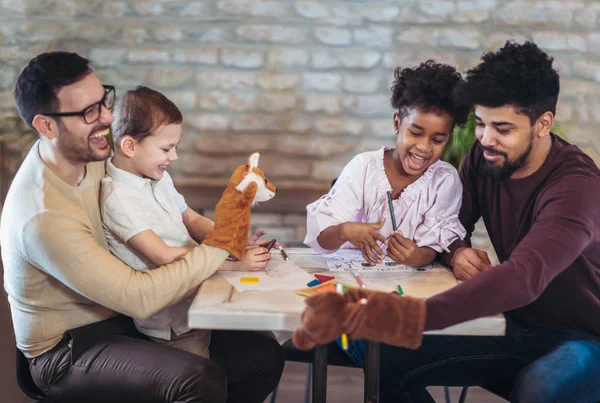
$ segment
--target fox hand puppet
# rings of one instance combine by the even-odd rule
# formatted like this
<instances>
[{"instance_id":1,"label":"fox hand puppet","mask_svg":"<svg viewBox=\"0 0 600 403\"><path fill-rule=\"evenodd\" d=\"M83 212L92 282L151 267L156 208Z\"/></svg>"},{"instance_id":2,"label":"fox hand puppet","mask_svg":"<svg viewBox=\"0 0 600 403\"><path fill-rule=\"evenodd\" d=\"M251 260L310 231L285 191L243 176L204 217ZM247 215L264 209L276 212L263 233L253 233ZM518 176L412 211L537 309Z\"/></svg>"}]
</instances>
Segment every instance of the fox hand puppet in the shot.
<instances>
[{"instance_id":1,"label":"fox hand puppet","mask_svg":"<svg viewBox=\"0 0 600 403\"><path fill-rule=\"evenodd\" d=\"M319 293L306 299L306 306L301 318L302 322L300 328L296 330L293 336L293 342L299 349L310 350L319 344L326 345L344 333L351 339L367 339L388 344L411 349L417 349L421 344L425 327L426 307L425 300L406 296L399 296L389 293L373 291L361 288L346 290L343 295L332 292Z\"/></svg>"},{"instance_id":2,"label":"fox hand puppet","mask_svg":"<svg viewBox=\"0 0 600 403\"><path fill-rule=\"evenodd\" d=\"M216 247L227 251L239 260L241 260L247 244L250 226L250 209L258 202L267 201L275 196L276 188L267 180L263 171L258 168L259 153L254 153L248 158L248 163L237 168L231 177L225 190L215 209L215 223L213 231L208 234L202 244Z\"/></svg>"}]
</instances>

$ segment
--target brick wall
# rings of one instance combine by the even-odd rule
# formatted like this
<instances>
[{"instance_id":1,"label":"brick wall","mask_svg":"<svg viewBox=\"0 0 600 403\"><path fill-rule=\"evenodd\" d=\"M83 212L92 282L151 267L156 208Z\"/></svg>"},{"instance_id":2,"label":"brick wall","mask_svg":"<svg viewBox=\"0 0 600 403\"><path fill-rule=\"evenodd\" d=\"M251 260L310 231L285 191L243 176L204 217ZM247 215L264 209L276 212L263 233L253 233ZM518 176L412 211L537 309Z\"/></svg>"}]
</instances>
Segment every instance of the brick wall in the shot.
<instances>
[{"instance_id":1,"label":"brick wall","mask_svg":"<svg viewBox=\"0 0 600 403\"><path fill-rule=\"evenodd\" d=\"M282 192L254 213L254 225L267 227L281 239L290 243L302 239L304 222L301 208L326 190L352 155L393 143L389 88L394 67L414 65L429 58L451 63L464 70L473 65L482 52L499 47L507 39L533 39L556 58L563 82L557 120L568 137L600 161L600 141L594 129L600 118L600 2L587 0L552 1L450 0L327 1L215 0L193 1L174 0L104 1L96 0L0 0L0 114L14 113L10 89L18 72L30 57L46 49L68 49L92 58L95 69L104 82L115 84L119 92L141 83L162 90L182 109L186 122L179 161L174 167L173 176L192 206L204 210L214 205L229 173L252 151L261 151L261 165Z\"/></svg>"}]
</instances>

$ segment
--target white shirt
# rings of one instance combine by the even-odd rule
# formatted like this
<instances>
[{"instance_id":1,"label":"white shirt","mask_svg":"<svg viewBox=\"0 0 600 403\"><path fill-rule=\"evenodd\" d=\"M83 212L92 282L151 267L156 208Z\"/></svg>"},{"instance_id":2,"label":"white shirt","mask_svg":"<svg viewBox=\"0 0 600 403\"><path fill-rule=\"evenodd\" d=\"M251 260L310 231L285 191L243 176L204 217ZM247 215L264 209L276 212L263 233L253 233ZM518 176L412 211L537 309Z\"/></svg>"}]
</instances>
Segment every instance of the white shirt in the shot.
<instances>
[{"instance_id":1,"label":"white shirt","mask_svg":"<svg viewBox=\"0 0 600 403\"><path fill-rule=\"evenodd\" d=\"M393 231L387 192L392 189L385 172L384 163L384 153L386 147L376 151L366 152L355 156L345 167L331 190L316 201L307 206L307 233L304 243L320 253L332 253L336 250L325 250L317 243L317 238L322 231L331 226L346 222L358 222L377 223L383 216L385 223L379 231L384 237L388 237ZM457 170L451 165L442 161L437 161L427 168L423 175L404 189L398 198L392 201L394 214L398 229L404 237L412 239L419 247L427 246L438 252L447 251L448 246L457 239L463 239L467 233L458 218L462 200L462 185ZM340 247L347 248L355 248L347 241Z\"/></svg>"},{"instance_id":2,"label":"white shirt","mask_svg":"<svg viewBox=\"0 0 600 403\"><path fill-rule=\"evenodd\" d=\"M137 270L153 269L157 266L127 243L130 238L146 230L151 230L169 246L183 247L191 249L198 245L191 237L184 224L182 214L187 208L184 198L176 190L169 174L165 172L163 178L158 181L143 178L115 167L109 158L106 168L107 175L102 180L100 203L105 234L111 252L117 257L131 267ZM146 320L134 320L139 331L146 335L166 340L171 339L171 328L177 336L190 330L187 324L187 312L194 296L192 295L161 311Z\"/></svg>"}]
</instances>

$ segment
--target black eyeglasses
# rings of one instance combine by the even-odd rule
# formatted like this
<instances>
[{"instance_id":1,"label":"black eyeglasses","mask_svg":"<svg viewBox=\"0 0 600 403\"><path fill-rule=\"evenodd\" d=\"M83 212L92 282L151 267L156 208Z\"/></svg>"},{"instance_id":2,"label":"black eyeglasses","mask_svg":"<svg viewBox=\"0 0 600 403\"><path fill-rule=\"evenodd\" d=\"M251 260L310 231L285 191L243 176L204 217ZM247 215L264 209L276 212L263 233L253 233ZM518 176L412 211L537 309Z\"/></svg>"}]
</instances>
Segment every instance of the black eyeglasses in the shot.
<instances>
[{"instance_id":1,"label":"black eyeglasses","mask_svg":"<svg viewBox=\"0 0 600 403\"><path fill-rule=\"evenodd\" d=\"M111 111L115 103L116 97L115 86L103 85L105 92L104 97L99 101L87 107L81 111L77 112L49 113L42 113L42 115L57 117L80 116L87 124L91 124L95 122L100 118L102 104Z\"/></svg>"}]
</instances>

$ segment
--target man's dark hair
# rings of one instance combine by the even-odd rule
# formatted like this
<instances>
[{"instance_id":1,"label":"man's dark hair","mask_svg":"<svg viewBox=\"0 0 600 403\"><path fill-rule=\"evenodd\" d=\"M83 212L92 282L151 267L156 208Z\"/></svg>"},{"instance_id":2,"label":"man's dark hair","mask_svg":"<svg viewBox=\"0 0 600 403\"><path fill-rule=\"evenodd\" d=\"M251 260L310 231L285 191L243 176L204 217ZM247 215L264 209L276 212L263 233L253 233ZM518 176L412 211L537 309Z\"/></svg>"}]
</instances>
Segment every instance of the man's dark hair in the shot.
<instances>
[{"instance_id":1,"label":"man's dark hair","mask_svg":"<svg viewBox=\"0 0 600 403\"><path fill-rule=\"evenodd\" d=\"M182 114L175 104L161 93L157 91L144 86L138 86L133 89L127 91L118 100L113 112L114 116L114 120L112 126L112 133L115 143L119 141L123 136L128 135L139 141L151 135L153 131L163 125L174 124L181 124L183 120Z\"/></svg>"},{"instance_id":2,"label":"man's dark hair","mask_svg":"<svg viewBox=\"0 0 600 403\"><path fill-rule=\"evenodd\" d=\"M454 124L463 125L467 120L471 107L469 103L463 101L456 96L457 89L464 85L464 81L459 73L451 66L428 60L417 67L411 68L397 68L394 74L395 80L391 88L392 92L391 105L398 113L401 120L408 114L408 109L416 107L425 112L446 112L454 118Z\"/></svg>"},{"instance_id":3,"label":"man's dark hair","mask_svg":"<svg viewBox=\"0 0 600 403\"><path fill-rule=\"evenodd\" d=\"M91 72L88 59L82 57L77 54L63 51L44 53L33 58L23 70L17 80L14 90L14 96L19 114L31 128L33 119L36 115L46 113L54 113L59 111L59 101L56 94L62 87L70 85L78 81Z\"/></svg>"},{"instance_id":4,"label":"man's dark hair","mask_svg":"<svg viewBox=\"0 0 600 403\"><path fill-rule=\"evenodd\" d=\"M528 116L532 124L544 113L549 111L555 114L560 87L558 72L552 66L553 58L540 49L535 43L529 41L522 44L518 44L512 41L507 41L503 47L497 51L484 54L480 64L467 72L466 78L467 82L460 94L473 104L488 107L497 107L508 105L516 107L518 113Z\"/></svg>"}]
</instances>

